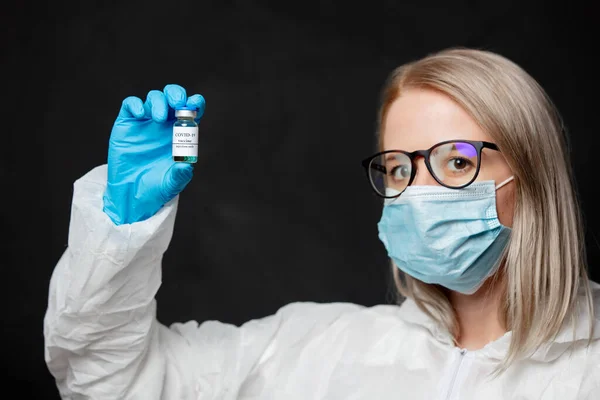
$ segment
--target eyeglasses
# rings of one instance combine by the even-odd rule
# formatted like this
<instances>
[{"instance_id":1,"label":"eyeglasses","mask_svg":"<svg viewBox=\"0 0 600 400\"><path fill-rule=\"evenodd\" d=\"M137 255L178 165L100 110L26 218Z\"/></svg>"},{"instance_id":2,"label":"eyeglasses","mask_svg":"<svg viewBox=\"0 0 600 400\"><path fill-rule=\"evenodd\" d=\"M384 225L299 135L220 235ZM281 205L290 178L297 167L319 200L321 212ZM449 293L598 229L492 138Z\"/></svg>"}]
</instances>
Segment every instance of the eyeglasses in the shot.
<instances>
[{"instance_id":1,"label":"eyeglasses","mask_svg":"<svg viewBox=\"0 0 600 400\"><path fill-rule=\"evenodd\" d=\"M405 189L412 184L417 170L415 159L420 156L424 158L425 164L429 172L439 184L448 188L459 189L470 185L477 177L480 169L481 159L481 152L483 148L488 148L496 151L500 151L495 144L483 141L451 140L438 143L426 150L419 150L412 152L408 152L400 150L390 150L378 153L362 161L364 167L371 186L377 195L386 198L394 198L400 196Z\"/></svg>"}]
</instances>

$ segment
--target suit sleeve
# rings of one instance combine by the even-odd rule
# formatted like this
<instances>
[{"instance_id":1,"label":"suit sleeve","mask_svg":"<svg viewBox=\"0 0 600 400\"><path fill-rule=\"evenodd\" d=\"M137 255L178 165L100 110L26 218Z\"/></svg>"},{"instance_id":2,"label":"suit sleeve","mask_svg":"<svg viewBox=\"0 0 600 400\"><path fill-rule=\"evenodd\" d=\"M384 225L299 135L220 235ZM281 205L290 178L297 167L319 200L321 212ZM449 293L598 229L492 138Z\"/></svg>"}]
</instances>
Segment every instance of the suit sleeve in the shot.
<instances>
[{"instance_id":1,"label":"suit sleeve","mask_svg":"<svg viewBox=\"0 0 600 400\"><path fill-rule=\"evenodd\" d=\"M44 320L45 360L63 399L142 399L147 400L170 399L235 399L249 376L258 369L266 355L294 345L300 338L320 334L344 312L359 307L352 305L333 305L324 307L308 303L287 305L273 315L250 321L240 327L215 321L178 323L167 327L157 321L155 296L161 283L161 262L172 235L178 199L174 199L151 218L137 223L117 226L102 212L102 197L106 183L106 166L99 166L75 182L67 248L57 264L51 278L47 309Z\"/></svg>"}]
</instances>

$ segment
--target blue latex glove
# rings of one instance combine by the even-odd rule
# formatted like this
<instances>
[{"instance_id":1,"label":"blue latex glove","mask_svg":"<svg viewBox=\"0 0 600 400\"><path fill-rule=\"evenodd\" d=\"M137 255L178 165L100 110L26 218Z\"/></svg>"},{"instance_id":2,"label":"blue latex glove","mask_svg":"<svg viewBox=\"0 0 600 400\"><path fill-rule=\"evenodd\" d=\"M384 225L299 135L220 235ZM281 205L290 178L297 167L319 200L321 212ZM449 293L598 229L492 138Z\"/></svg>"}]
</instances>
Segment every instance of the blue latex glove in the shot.
<instances>
[{"instance_id":1,"label":"blue latex glove","mask_svg":"<svg viewBox=\"0 0 600 400\"><path fill-rule=\"evenodd\" d=\"M124 100L118 116L113 126L109 143L108 158L108 179L106 191L103 197L104 211L116 225L127 224L142 221L154 215L161 207L180 193L192 178L193 164L172 161L172 126L175 120L174 108L185 105L197 107L197 123L202 116L205 108L205 100L200 94L187 98L185 89L177 85L166 85L163 91L153 90L148 93L145 102L136 97L129 97Z\"/></svg>"}]
</instances>

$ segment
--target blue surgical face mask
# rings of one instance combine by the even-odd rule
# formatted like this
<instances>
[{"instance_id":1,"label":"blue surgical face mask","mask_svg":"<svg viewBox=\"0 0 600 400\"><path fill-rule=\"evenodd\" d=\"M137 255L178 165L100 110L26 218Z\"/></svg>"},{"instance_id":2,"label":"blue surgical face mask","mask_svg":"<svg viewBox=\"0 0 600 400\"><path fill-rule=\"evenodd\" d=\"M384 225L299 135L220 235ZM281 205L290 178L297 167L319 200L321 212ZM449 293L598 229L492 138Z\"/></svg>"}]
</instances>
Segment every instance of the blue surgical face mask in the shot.
<instances>
[{"instance_id":1,"label":"blue surgical face mask","mask_svg":"<svg viewBox=\"0 0 600 400\"><path fill-rule=\"evenodd\" d=\"M470 295L478 290L486 279L495 273L499 266L500 258L508 242L511 230L499 222L496 209L496 190L511 181L513 176L496 186L493 181L476 182L463 189L451 189L440 186L409 186L399 197L386 200L378 227L379 237L396 266L409 275L426 283L442 285L448 289Z\"/></svg>"}]
</instances>

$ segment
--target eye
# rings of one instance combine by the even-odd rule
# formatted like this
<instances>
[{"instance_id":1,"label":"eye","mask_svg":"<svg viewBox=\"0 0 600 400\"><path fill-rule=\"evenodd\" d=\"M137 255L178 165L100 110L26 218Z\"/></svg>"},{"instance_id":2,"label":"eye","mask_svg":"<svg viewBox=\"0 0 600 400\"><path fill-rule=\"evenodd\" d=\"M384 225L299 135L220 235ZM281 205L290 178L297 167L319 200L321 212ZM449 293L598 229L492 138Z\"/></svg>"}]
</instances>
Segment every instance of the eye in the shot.
<instances>
[{"instance_id":1,"label":"eye","mask_svg":"<svg viewBox=\"0 0 600 400\"><path fill-rule=\"evenodd\" d=\"M390 171L390 175L396 180L402 180L410 178L410 169L408 165L399 165L395 167Z\"/></svg>"},{"instance_id":2,"label":"eye","mask_svg":"<svg viewBox=\"0 0 600 400\"><path fill-rule=\"evenodd\" d=\"M474 166L472 161L466 158L456 157L452 157L454 158L449 159L447 163L447 167L450 171L455 172L460 172L465 170L469 168L470 167Z\"/></svg>"}]
</instances>

